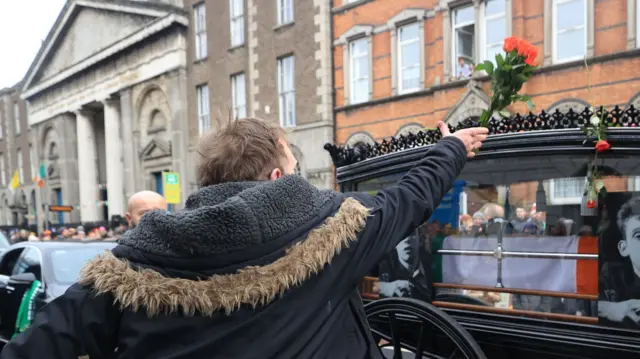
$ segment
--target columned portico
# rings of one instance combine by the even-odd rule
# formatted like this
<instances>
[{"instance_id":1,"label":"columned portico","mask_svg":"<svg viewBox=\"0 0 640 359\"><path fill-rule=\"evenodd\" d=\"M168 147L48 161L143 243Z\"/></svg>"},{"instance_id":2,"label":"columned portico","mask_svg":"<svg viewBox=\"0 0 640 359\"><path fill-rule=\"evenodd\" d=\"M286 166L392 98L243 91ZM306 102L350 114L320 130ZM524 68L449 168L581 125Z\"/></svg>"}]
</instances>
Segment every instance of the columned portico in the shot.
<instances>
[{"instance_id":1,"label":"columned portico","mask_svg":"<svg viewBox=\"0 0 640 359\"><path fill-rule=\"evenodd\" d=\"M124 215L124 177L123 154L123 144L121 134L121 122L119 104L116 100L107 99L102 102L104 106L104 123L105 133L106 165L107 188L108 196L108 214L109 220L114 215Z\"/></svg>"},{"instance_id":2,"label":"columned portico","mask_svg":"<svg viewBox=\"0 0 640 359\"><path fill-rule=\"evenodd\" d=\"M98 220L98 208L97 203L99 198L97 177L98 171L97 160L97 152L95 134L91 113L83 110L75 110L76 118L76 126L78 157L78 169L81 222L92 222Z\"/></svg>"}]
</instances>

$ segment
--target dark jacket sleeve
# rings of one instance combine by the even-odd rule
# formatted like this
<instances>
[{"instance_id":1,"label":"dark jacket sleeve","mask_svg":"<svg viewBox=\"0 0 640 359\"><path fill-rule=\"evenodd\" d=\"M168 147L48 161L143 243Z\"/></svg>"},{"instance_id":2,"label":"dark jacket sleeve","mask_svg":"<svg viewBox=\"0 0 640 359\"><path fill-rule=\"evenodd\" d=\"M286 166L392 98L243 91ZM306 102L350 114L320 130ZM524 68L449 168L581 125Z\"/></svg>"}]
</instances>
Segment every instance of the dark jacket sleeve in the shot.
<instances>
[{"instance_id":1,"label":"dark jacket sleeve","mask_svg":"<svg viewBox=\"0 0 640 359\"><path fill-rule=\"evenodd\" d=\"M354 269L355 280L359 281L389 252L412 231L429 218L444 196L451 188L466 163L467 155L466 149L462 141L454 137L448 137L443 139L431 149L427 153L423 159L416 165L397 183L381 190L374 196L370 196L363 193L354 193L346 194L361 201L365 206L372 208L371 215L367 220L367 224L351 250L350 269Z\"/></svg>"},{"instance_id":2,"label":"dark jacket sleeve","mask_svg":"<svg viewBox=\"0 0 640 359\"><path fill-rule=\"evenodd\" d=\"M113 304L113 300L104 295L94 295L90 288L82 286L76 284L68 289L66 293L44 306L36 315L32 324L29 329L12 340L5 346L0 355L0 359L67 359L87 355L91 358L108 358L112 356L117 344L117 331L119 323L119 311Z\"/></svg>"}]
</instances>

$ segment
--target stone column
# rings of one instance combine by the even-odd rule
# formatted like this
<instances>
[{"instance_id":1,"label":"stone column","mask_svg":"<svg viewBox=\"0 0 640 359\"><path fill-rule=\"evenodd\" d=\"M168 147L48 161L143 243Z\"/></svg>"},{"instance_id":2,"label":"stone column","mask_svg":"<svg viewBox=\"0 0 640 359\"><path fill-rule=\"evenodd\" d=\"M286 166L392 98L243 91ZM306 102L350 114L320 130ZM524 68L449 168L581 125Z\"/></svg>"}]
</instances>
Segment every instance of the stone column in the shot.
<instances>
[{"instance_id":1,"label":"stone column","mask_svg":"<svg viewBox=\"0 0 640 359\"><path fill-rule=\"evenodd\" d=\"M106 173L108 200L108 221L115 215L119 215L124 216L125 212L124 205L124 177L123 154L123 142L121 138L121 124L119 104L116 100L108 99L103 101L104 109L105 150L106 154Z\"/></svg>"},{"instance_id":2,"label":"stone column","mask_svg":"<svg viewBox=\"0 0 640 359\"><path fill-rule=\"evenodd\" d=\"M75 111L76 117L76 127L78 155L78 176L80 200L80 216L81 222L92 222L98 220L98 209L97 205L98 197L98 180L97 182L98 171L95 141L95 137L91 114L81 110Z\"/></svg>"},{"instance_id":3,"label":"stone column","mask_svg":"<svg viewBox=\"0 0 640 359\"><path fill-rule=\"evenodd\" d=\"M123 150L124 186L125 198L129 198L136 192L135 173L135 169L134 165L137 158L136 156L133 137L133 113L131 93L131 88L120 91L120 107L121 131Z\"/></svg>"}]
</instances>

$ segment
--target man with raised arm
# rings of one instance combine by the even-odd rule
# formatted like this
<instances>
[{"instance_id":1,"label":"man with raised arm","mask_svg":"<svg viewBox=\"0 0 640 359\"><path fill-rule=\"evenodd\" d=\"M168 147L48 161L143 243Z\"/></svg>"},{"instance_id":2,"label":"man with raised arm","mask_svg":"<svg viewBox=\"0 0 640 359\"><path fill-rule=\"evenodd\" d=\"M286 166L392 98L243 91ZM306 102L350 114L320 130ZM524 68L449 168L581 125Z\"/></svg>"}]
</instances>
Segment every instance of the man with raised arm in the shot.
<instances>
[{"instance_id":1,"label":"man with raised arm","mask_svg":"<svg viewBox=\"0 0 640 359\"><path fill-rule=\"evenodd\" d=\"M202 188L188 198L185 210L176 212L150 211L143 216L138 226L125 234L115 249L90 262L83 271L79 282L39 312L31 328L6 345L0 359L66 359L88 354L90 358L151 359L237 358L304 359L350 359L381 358L367 325L357 287L369 269L375 265L413 230L427 219L451 187L467 160L486 138L487 130L483 128L461 130L452 135L443 123L438 124L444 138L429 150L425 157L396 184L380 191L374 196L317 189L294 173L296 163L280 126L256 119L239 119L217 132L204 135L200 140L197 174Z\"/></svg>"}]
</instances>

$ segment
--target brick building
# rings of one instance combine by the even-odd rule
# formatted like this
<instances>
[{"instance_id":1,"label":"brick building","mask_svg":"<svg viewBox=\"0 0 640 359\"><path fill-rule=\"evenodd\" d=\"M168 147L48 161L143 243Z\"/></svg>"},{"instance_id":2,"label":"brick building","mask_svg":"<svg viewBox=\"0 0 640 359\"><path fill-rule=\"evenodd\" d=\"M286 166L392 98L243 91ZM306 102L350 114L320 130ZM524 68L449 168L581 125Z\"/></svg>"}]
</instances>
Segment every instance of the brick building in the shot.
<instances>
[{"instance_id":1,"label":"brick building","mask_svg":"<svg viewBox=\"0 0 640 359\"><path fill-rule=\"evenodd\" d=\"M609 107L616 105L624 106L639 102L640 82L633 69L640 65L636 25L639 8L636 0L392 0L336 0L332 9L333 19L334 68L336 99L336 142L351 144L379 139L426 126L433 126L439 119L454 124L468 117L478 116L488 103L488 78L477 74L471 79L464 78L469 74L469 65L488 59L500 50L503 38L510 35L521 37L538 46L540 69L521 91L533 97L537 111L582 107L588 102ZM586 55L590 65L592 91L590 94L583 60ZM512 112L525 111L524 105L511 108ZM458 61L465 61L465 67L461 69Z\"/></svg>"},{"instance_id":2,"label":"brick building","mask_svg":"<svg viewBox=\"0 0 640 359\"><path fill-rule=\"evenodd\" d=\"M298 160L300 173L318 187L331 188L333 183L330 160L323 150L324 143L333 141L330 17L330 0L280 0L276 1L246 0L213 1L186 0L185 6L190 15L187 53L188 83L188 110L190 122L190 146L192 150L200 134L223 124L231 118L253 116L279 122L286 129L287 137ZM193 189L197 183L191 183Z\"/></svg>"},{"instance_id":3,"label":"brick building","mask_svg":"<svg viewBox=\"0 0 640 359\"><path fill-rule=\"evenodd\" d=\"M19 98L20 83L12 87L0 90L0 225L20 225L26 221L30 224L35 224L36 216L36 190L32 179L36 170L35 151L28 122L26 109L24 101ZM19 171L20 187L13 192L10 188L10 182L15 171Z\"/></svg>"},{"instance_id":4,"label":"brick building","mask_svg":"<svg viewBox=\"0 0 640 359\"><path fill-rule=\"evenodd\" d=\"M640 105L640 80L633 69L640 67L640 41L637 24L640 14L639 0L336 0L332 9L333 27L336 135L336 143L352 146L432 126L440 119L455 126L459 121L478 116L489 103L489 77L471 71L474 65L488 59L493 60L496 52L501 51L503 38L513 35L526 39L539 48L538 63L540 68L521 92L531 96L536 105L535 112L575 109L583 110L586 104L606 107ZM566 179L561 191L578 203L583 186L583 179ZM512 194L525 204L535 201L535 183L532 188L513 189ZM508 108L510 112L526 112L526 106L519 104ZM586 76L585 57L592 75Z\"/></svg>"}]
</instances>

